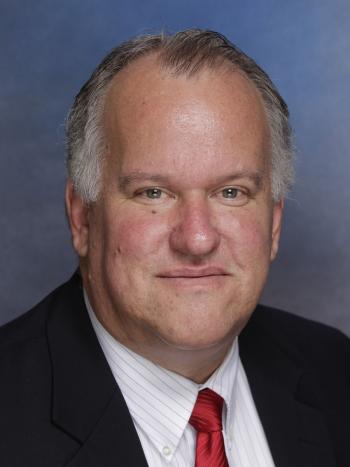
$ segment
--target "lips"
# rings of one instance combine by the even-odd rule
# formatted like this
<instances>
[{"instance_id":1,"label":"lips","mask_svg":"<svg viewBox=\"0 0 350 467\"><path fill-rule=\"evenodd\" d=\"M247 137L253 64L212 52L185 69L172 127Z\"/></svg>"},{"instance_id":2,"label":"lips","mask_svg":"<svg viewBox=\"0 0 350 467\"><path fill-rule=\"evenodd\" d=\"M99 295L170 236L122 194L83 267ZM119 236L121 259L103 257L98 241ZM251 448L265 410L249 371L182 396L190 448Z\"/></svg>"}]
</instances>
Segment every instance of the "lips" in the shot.
<instances>
[{"instance_id":1,"label":"lips","mask_svg":"<svg viewBox=\"0 0 350 467\"><path fill-rule=\"evenodd\" d=\"M227 276L231 274L226 270L224 268L212 266L213 267L197 268L182 268L165 271L160 273L161 274L156 275L161 278L175 278L173 279L180 278L188 279L195 278L202 278L214 276Z\"/></svg>"}]
</instances>

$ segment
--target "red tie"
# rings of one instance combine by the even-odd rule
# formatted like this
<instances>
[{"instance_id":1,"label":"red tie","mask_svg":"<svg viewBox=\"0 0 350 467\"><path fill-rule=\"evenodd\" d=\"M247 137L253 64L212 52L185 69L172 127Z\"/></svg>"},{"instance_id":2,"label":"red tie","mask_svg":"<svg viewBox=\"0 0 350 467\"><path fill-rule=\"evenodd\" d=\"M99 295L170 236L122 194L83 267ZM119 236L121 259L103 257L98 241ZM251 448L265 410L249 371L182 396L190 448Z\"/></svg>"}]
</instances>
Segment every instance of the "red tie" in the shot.
<instances>
[{"instance_id":1,"label":"red tie","mask_svg":"<svg viewBox=\"0 0 350 467\"><path fill-rule=\"evenodd\" d=\"M223 399L216 393L209 389L204 389L198 393L198 397L189 422L197 431L196 458L195 467L229 467L228 461L225 452L224 441L222 431L222 415Z\"/></svg>"}]
</instances>

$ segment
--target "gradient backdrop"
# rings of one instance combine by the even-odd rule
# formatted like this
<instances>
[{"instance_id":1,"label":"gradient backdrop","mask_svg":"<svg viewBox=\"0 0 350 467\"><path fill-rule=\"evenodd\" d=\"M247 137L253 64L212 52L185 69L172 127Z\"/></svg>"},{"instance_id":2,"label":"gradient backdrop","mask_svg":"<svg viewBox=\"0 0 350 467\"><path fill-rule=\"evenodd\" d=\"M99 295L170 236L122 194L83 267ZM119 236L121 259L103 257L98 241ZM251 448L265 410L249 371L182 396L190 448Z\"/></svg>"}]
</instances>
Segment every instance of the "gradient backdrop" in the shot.
<instances>
[{"instance_id":1,"label":"gradient backdrop","mask_svg":"<svg viewBox=\"0 0 350 467\"><path fill-rule=\"evenodd\" d=\"M6 322L25 311L70 275L76 266L64 213L63 196L65 177L64 152L64 118L75 94L104 54L120 41L136 34L157 31L162 28L173 31L189 27L210 28L224 33L266 69L289 104L297 143L297 184L287 203L280 256L273 266L263 302L333 325L350 334L350 255L349 251L350 205L349 109L350 105L350 2L346 0L226 0L220 1L110 0L0 0L0 45L1 49L0 88L0 323Z\"/></svg>"}]
</instances>

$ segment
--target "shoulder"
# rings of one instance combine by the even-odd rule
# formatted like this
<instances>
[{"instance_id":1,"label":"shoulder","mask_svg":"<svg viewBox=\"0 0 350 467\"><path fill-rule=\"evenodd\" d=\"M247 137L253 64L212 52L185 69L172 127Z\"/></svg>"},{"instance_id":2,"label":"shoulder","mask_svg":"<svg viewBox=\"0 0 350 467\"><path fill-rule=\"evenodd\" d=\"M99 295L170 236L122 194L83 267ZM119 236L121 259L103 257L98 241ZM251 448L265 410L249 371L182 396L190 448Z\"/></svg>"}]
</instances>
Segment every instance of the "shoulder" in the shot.
<instances>
[{"instance_id":1,"label":"shoulder","mask_svg":"<svg viewBox=\"0 0 350 467\"><path fill-rule=\"evenodd\" d=\"M332 327L285 311L261 305L259 305L256 309L251 319L253 326L256 326L275 339L283 341L287 344L292 343L297 346L310 348L311 344L324 346L328 344L338 347L344 347L344 350L350 351L350 341L348 337L340 331ZM331 348L326 349L331 351Z\"/></svg>"},{"instance_id":2,"label":"shoulder","mask_svg":"<svg viewBox=\"0 0 350 467\"><path fill-rule=\"evenodd\" d=\"M24 345L28 345L32 342L45 338L47 317L52 307L56 300L64 291L68 283L66 283L54 290L39 303L31 309L17 318L4 325L0 326L0 346L1 352L5 352L8 348Z\"/></svg>"},{"instance_id":3,"label":"shoulder","mask_svg":"<svg viewBox=\"0 0 350 467\"><path fill-rule=\"evenodd\" d=\"M292 313L278 309L262 305L258 305L251 319L256 322L261 327L267 330L269 329L272 331L276 330L282 332L287 336L299 339L306 339L311 337L341 340L349 340L342 332L331 326L296 315Z\"/></svg>"},{"instance_id":4,"label":"shoulder","mask_svg":"<svg viewBox=\"0 0 350 467\"><path fill-rule=\"evenodd\" d=\"M17 318L0 327L0 348L3 353L7 348L28 344L36 340L41 339L45 336L45 322L47 313L50 307L50 303L52 300L52 294L51 294L33 308Z\"/></svg>"},{"instance_id":5,"label":"shoulder","mask_svg":"<svg viewBox=\"0 0 350 467\"><path fill-rule=\"evenodd\" d=\"M61 305L69 302L72 296L72 290L80 286L80 278L76 272L71 279L54 290L35 306L31 309L17 318L4 325L0 326L0 348L2 353L8 348L27 344L45 338L46 332L46 323L51 310L59 301Z\"/></svg>"},{"instance_id":6,"label":"shoulder","mask_svg":"<svg viewBox=\"0 0 350 467\"><path fill-rule=\"evenodd\" d=\"M338 459L337 465L348 465L348 450L350 407L350 341L344 334L332 327L279 310L259 305L239 337L239 351L255 402L267 420L276 413L276 427L289 411L288 420L301 438L303 449L312 441L315 447L318 443L327 450L328 436L330 436L332 445ZM316 465L312 459L308 465ZM281 425L278 430L284 430Z\"/></svg>"},{"instance_id":7,"label":"shoulder","mask_svg":"<svg viewBox=\"0 0 350 467\"><path fill-rule=\"evenodd\" d=\"M49 350L47 340L47 324L50 318L50 313L58 304L61 309L67 304L74 293L72 293L72 287L76 289L76 280L74 276L71 280L57 288L32 309L10 322L0 327L0 373L6 375L8 381L12 378L17 379L21 379L36 369L49 368Z\"/></svg>"},{"instance_id":8,"label":"shoulder","mask_svg":"<svg viewBox=\"0 0 350 467\"><path fill-rule=\"evenodd\" d=\"M258 335L265 341L277 348L303 367L316 372L321 378L325 376L342 380L346 386L350 389L350 339L342 332L330 326L295 315L281 310L259 305L253 314L250 321L243 332L245 339L252 344Z\"/></svg>"},{"instance_id":9,"label":"shoulder","mask_svg":"<svg viewBox=\"0 0 350 467\"><path fill-rule=\"evenodd\" d=\"M56 427L52 422L53 381L52 360L48 337L48 324L54 311L61 315L74 295L72 288L71 280L54 291L35 307L18 318L0 328L0 434L0 447L1 459L8 465L26 465L30 466L63 465L76 449L78 443ZM66 346L63 338L61 346Z\"/></svg>"}]
</instances>

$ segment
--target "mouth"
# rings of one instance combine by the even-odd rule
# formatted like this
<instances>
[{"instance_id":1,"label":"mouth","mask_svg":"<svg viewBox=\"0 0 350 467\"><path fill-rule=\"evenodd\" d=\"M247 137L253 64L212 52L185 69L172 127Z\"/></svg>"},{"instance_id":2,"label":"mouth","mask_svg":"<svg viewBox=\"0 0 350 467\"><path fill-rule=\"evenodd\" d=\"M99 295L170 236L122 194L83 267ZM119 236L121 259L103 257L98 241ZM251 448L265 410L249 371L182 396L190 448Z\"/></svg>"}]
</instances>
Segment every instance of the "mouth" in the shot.
<instances>
[{"instance_id":1,"label":"mouth","mask_svg":"<svg viewBox=\"0 0 350 467\"><path fill-rule=\"evenodd\" d=\"M232 276L228 271L223 268L219 267L207 267L205 268L183 268L165 271L157 275L157 277L166 281L174 285L185 286L193 286L195 285L204 286L218 285L229 276Z\"/></svg>"}]
</instances>

